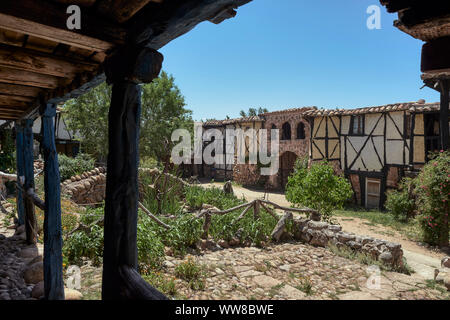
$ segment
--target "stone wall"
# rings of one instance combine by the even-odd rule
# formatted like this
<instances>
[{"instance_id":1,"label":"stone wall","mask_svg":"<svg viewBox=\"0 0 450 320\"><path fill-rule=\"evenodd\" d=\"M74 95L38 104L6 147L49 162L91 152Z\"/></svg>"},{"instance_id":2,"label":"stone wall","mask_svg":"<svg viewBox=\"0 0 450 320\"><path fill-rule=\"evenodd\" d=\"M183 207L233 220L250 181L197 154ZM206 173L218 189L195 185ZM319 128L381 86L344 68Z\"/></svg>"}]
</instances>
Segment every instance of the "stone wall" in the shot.
<instances>
[{"instance_id":1,"label":"stone wall","mask_svg":"<svg viewBox=\"0 0 450 320\"><path fill-rule=\"evenodd\" d=\"M280 157L286 152L292 152L298 157L309 156L310 140L311 133L309 121L303 117L302 109L297 110L276 112L264 114L265 122L265 128L269 130L268 136L271 137L270 130L273 125L279 130L280 141L279 146L279 153ZM268 177L267 188L272 189L278 189L282 187L280 177L281 169L280 167L279 173L272 176ZM282 125L287 122L290 124L291 130L291 140L281 140L282 136ZM297 139L297 127L300 122L302 122L304 126L305 135L304 139ZM268 139L268 150L270 150L270 139Z\"/></svg>"},{"instance_id":2,"label":"stone wall","mask_svg":"<svg viewBox=\"0 0 450 320\"><path fill-rule=\"evenodd\" d=\"M75 203L80 204L92 204L101 202L105 199L106 181L106 168L100 167L87 172L85 172L80 175L74 176L69 179L65 180L62 184L62 192L70 197Z\"/></svg>"},{"instance_id":3,"label":"stone wall","mask_svg":"<svg viewBox=\"0 0 450 320\"><path fill-rule=\"evenodd\" d=\"M244 186L254 186L259 184L261 179L260 170L257 165L253 164L235 164L233 167L233 181Z\"/></svg>"},{"instance_id":4,"label":"stone wall","mask_svg":"<svg viewBox=\"0 0 450 320\"><path fill-rule=\"evenodd\" d=\"M403 251L400 244L372 238L367 236L360 236L353 234L342 232L342 227L338 225L332 225L325 222L314 221L304 218L294 218L294 238L315 246L326 247L331 244L339 248L346 248L369 255L375 260L382 262L395 267L403 267Z\"/></svg>"}]
</instances>

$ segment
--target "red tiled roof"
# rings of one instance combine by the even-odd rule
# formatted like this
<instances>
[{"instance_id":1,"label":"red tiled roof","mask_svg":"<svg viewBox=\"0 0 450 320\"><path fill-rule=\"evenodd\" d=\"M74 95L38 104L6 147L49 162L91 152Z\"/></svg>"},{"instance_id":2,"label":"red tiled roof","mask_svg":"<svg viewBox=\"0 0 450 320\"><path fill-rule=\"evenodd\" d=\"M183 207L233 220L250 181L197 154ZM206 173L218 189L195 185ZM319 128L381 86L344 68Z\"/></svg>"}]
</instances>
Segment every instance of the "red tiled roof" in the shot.
<instances>
[{"instance_id":1,"label":"red tiled roof","mask_svg":"<svg viewBox=\"0 0 450 320\"><path fill-rule=\"evenodd\" d=\"M424 103L420 102L397 103L380 106L367 107L354 109L325 109L306 111L304 114L311 117L322 116L347 115L352 115L374 113L388 112L399 111L403 111L408 110L412 112L420 112L435 111L440 109L440 103Z\"/></svg>"},{"instance_id":2,"label":"red tiled roof","mask_svg":"<svg viewBox=\"0 0 450 320\"><path fill-rule=\"evenodd\" d=\"M244 117L231 119L217 120L210 120L203 123L203 126L219 126L232 124L246 122L262 122L265 120L264 119L258 116L250 116L248 117Z\"/></svg>"}]
</instances>

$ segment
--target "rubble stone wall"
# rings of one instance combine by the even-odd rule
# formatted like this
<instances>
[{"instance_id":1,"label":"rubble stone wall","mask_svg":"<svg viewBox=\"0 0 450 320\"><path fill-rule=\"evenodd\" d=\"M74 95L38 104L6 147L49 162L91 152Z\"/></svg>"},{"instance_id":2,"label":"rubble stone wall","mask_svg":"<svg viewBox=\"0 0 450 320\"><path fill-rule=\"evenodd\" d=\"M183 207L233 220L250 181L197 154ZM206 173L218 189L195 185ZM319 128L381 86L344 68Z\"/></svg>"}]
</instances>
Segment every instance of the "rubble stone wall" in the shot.
<instances>
[{"instance_id":1,"label":"rubble stone wall","mask_svg":"<svg viewBox=\"0 0 450 320\"><path fill-rule=\"evenodd\" d=\"M403 251L400 244L372 238L367 236L360 236L353 234L343 232L342 227L338 225L334 225L324 222L314 221L304 218L296 218L294 221L294 238L315 246L326 247L331 244L339 248L348 248L352 250L366 254L372 257L373 259L395 267L399 267L403 266Z\"/></svg>"},{"instance_id":2,"label":"rubble stone wall","mask_svg":"<svg viewBox=\"0 0 450 320\"><path fill-rule=\"evenodd\" d=\"M62 192L70 197L75 203L80 204L92 204L101 202L105 199L106 181L106 168L100 167L87 172L85 172L80 175L74 176L69 179L65 180L62 184Z\"/></svg>"}]
</instances>

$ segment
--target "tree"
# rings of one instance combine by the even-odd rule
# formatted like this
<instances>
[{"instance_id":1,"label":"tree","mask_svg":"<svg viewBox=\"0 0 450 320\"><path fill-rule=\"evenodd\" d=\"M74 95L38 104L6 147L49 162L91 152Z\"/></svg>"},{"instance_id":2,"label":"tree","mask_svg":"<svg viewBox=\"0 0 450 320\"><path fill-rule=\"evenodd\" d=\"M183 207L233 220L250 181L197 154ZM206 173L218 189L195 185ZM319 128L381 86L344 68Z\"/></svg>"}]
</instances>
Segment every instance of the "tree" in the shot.
<instances>
[{"instance_id":1,"label":"tree","mask_svg":"<svg viewBox=\"0 0 450 320\"><path fill-rule=\"evenodd\" d=\"M110 104L111 88L104 82L87 93L75 99L67 101L64 106L64 115L69 130L73 131L76 138L81 141L81 147L82 151L91 155L100 161L105 162L108 149L108 112Z\"/></svg>"},{"instance_id":2,"label":"tree","mask_svg":"<svg viewBox=\"0 0 450 320\"><path fill-rule=\"evenodd\" d=\"M431 160L426 164L420 173L415 179L415 188L417 209L420 214L419 221L422 227L424 234L424 241L433 245L437 244L442 247L448 246L449 242L449 231L450 195L450 151L442 151L438 154L431 155Z\"/></svg>"},{"instance_id":3,"label":"tree","mask_svg":"<svg viewBox=\"0 0 450 320\"><path fill-rule=\"evenodd\" d=\"M172 132L176 129L186 129L193 134L193 128L192 111L185 108L186 105L185 100L179 89L174 82L174 77L163 71L159 78L155 79L151 84L144 85L143 89L140 146L141 157L153 157L163 164L166 169L170 162L171 151L174 145L171 140Z\"/></svg>"},{"instance_id":4,"label":"tree","mask_svg":"<svg viewBox=\"0 0 450 320\"><path fill-rule=\"evenodd\" d=\"M185 101L179 89L175 84L175 79L163 71L160 76L151 83L143 85L140 139L140 158L152 157L167 167L170 161L171 150L173 145L170 138L174 129L183 128L193 131L193 122L191 116L192 111L185 109ZM81 97L66 102L64 107L68 128L76 133L77 138L80 139L83 152L91 154L101 161L106 159L108 148L108 112L110 104L111 87L103 83Z\"/></svg>"},{"instance_id":5,"label":"tree","mask_svg":"<svg viewBox=\"0 0 450 320\"><path fill-rule=\"evenodd\" d=\"M295 205L305 206L319 211L324 219L324 220L329 221L334 210L341 209L346 201L352 196L353 192L350 183L343 177L335 174L333 168L329 163L325 161L317 163L313 163L309 169L307 166L307 162L302 159L298 159L295 166L293 174L288 178L288 182L286 188L286 199Z\"/></svg>"},{"instance_id":6,"label":"tree","mask_svg":"<svg viewBox=\"0 0 450 320\"><path fill-rule=\"evenodd\" d=\"M243 117L247 117L260 115L260 114L268 112L268 109L266 108L259 107L258 109L254 108L249 108L247 113L243 110L240 111L240 116Z\"/></svg>"}]
</instances>

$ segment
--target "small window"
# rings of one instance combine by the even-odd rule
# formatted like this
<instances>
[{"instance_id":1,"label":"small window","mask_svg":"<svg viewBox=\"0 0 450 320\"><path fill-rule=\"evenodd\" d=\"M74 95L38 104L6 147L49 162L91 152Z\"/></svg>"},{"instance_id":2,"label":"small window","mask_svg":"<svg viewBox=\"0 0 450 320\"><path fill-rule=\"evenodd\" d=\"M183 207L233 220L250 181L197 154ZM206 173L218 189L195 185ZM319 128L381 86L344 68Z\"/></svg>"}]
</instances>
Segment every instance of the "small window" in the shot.
<instances>
[{"instance_id":1,"label":"small window","mask_svg":"<svg viewBox=\"0 0 450 320\"><path fill-rule=\"evenodd\" d=\"M411 115L405 115L405 124L404 126L405 138L408 139L410 138L412 133L411 132Z\"/></svg>"},{"instance_id":2,"label":"small window","mask_svg":"<svg viewBox=\"0 0 450 320\"><path fill-rule=\"evenodd\" d=\"M287 122L283 124L282 129L282 136L281 140L291 140L291 127L289 123Z\"/></svg>"},{"instance_id":3,"label":"small window","mask_svg":"<svg viewBox=\"0 0 450 320\"><path fill-rule=\"evenodd\" d=\"M352 116L351 121L351 127L350 134L353 135L363 135L364 133L364 116L362 115L355 115L357 116Z\"/></svg>"},{"instance_id":4,"label":"small window","mask_svg":"<svg viewBox=\"0 0 450 320\"><path fill-rule=\"evenodd\" d=\"M275 129L273 130L277 129L276 125L274 124L272 124L271 129Z\"/></svg>"},{"instance_id":5,"label":"small window","mask_svg":"<svg viewBox=\"0 0 450 320\"><path fill-rule=\"evenodd\" d=\"M297 127L297 139L305 139L305 127L303 122L300 122Z\"/></svg>"}]
</instances>

